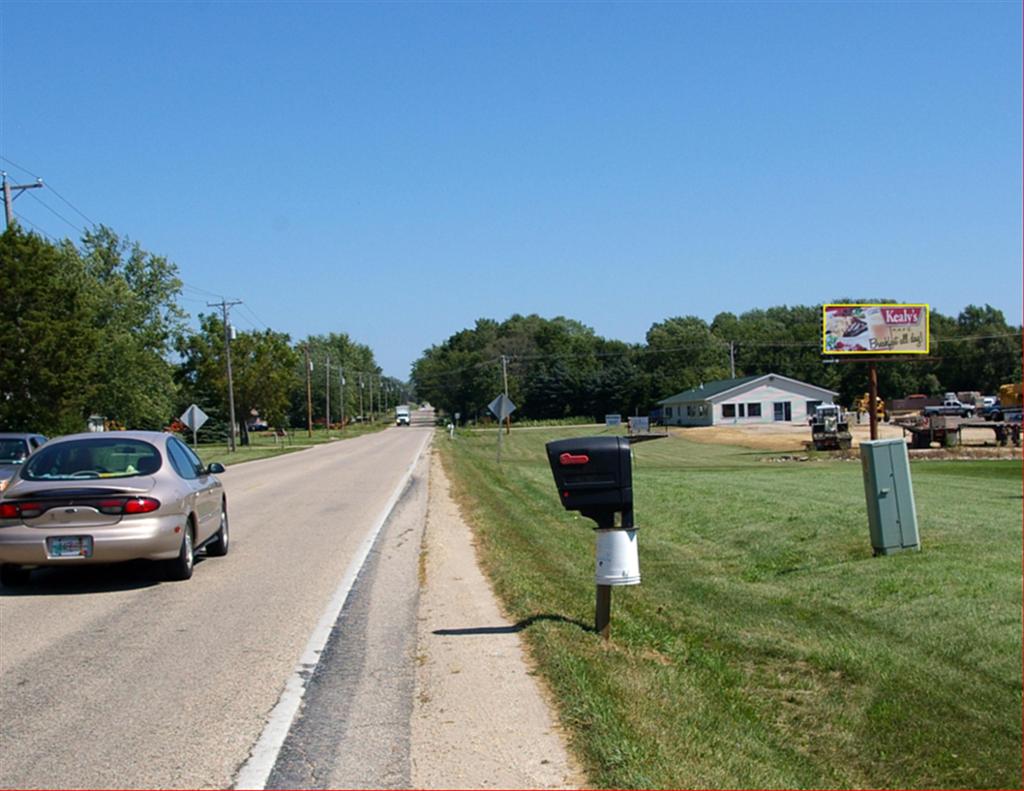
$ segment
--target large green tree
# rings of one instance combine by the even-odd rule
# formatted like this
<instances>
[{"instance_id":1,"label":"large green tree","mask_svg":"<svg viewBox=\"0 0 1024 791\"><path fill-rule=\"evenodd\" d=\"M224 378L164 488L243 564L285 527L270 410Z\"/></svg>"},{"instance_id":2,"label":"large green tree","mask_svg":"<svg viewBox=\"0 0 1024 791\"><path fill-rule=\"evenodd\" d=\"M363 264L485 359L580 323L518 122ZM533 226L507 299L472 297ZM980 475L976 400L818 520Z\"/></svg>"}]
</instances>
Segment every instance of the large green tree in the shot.
<instances>
[{"instance_id":1,"label":"large green tree","mask_svg":"<svg viewBox=\"0 0 1024 791\"><path fill-rule=\"evenodd\" d=\"M91 409L115 419L128 427L154 429L164 427L173 416L178 401L173 368L167 361L174 339L183 330L185 314L175 302L182 286L175 266L165 258L147 252L137 243L122 238L104 225L84 234L80 252L86 272L94 284L89 290L96 322L103 338L93 361L99 374L94 383Z\"/></svg>"},{"instance_id":2,"label":"large green tree","mask_svg":"<svg viewBox=\"0 0 1024 791\"><path fill-rule=\"evenodd\" d=\"M0 426L5 430L38 431L51 435L85 430L85 418L92 407L96 383L95 361L101 345L101 331L97 322L95 297L89 290L95 286L72 245L55 246L35 234L24 232L15 224L0 236L0 338L5 339L0 359Z\"/></svg>"},{"instance_id":3,"label":"large green tree","mask_svg":"<svg viewBox=\"0 0 1024 791\"><path fill-rule=\"evenodd\" d=\"M55 245L14 225L0 237L0 331L8 343L0 359L0 420L5 428L60 433L84 430L89 413L99 413L130 428L160 428L169 421L176 398L171 366L167 359L171 338L183 317L175 302L180 287L174 264L118 237L113 231L102 226L85 234L80 249L68 240Z\"/></svg>"},{"instance_id":4,"label":"large green tree","mask_svg":"<svg viewBox=\"0 0 1024 791\"><path fill-rule=\"evenodd\" d=\"M243 425L255 413L271 425L285 425L292 396L302 385L296 371L298 357L287 335L268 330L237 333L231 343L232 377L234 392L236 421ZM195 403L213 419L208 431L226 432L228 420L228 386L224 325L220 316L200 314L198 331L181 335L177 343L177 350L182 359L177 376L182 388L182 409L189 403Z\"/></svg>"}]
</instances>

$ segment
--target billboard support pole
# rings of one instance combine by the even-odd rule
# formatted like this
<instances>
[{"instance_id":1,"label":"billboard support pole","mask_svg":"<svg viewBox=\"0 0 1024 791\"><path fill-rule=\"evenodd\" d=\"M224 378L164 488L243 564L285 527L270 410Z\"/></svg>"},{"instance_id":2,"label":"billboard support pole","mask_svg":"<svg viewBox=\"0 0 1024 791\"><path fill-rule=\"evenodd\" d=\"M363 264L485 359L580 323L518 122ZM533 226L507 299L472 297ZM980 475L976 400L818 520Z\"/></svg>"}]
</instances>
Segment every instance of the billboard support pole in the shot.
<instances>
[{"instance_id":1,"label":"billboard support pole","mask_svg":"<svg viewBox=\"0 0 1024 791\"><path fill-rule=\"evenodd\" d=\"M877 402L878 387L876 363L872 360L869 364L869 416L870 436L871 440L878 440L878 425Z\"/></svg>"}]
</instances>

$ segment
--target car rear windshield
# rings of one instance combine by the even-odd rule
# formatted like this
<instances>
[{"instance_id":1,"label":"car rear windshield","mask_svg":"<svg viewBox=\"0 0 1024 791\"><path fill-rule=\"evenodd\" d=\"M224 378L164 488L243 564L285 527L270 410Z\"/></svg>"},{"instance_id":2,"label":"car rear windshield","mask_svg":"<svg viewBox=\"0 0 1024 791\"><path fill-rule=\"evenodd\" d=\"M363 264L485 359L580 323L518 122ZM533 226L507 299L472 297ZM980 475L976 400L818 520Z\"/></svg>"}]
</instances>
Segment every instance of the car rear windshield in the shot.
<instances>
[{"instance_id":1,"label":"car rear windshield","mask_svg":"<svg viewBox=\"0 0 1024 791\"><path fill-rule=\"evenodd\" d=\"M29 480L79 480L99 478L118 478L152 474L160 468L162 461L160 453L152 444L139 440L102 437L82 439L44 445L25 465L20 477Z\"/></svg>"},{"instance_id":2,"label":"car rear windshield","mask_svg":"<svg viewBox=\"0 0 1024 791\"><path fill-rule=\"evenodd\" d=\"M27 441L23 439L9 438L4 438L0 440L0 464L20 464L26 459L29 454L29 447Z\"/></svg>"}]
</instances>

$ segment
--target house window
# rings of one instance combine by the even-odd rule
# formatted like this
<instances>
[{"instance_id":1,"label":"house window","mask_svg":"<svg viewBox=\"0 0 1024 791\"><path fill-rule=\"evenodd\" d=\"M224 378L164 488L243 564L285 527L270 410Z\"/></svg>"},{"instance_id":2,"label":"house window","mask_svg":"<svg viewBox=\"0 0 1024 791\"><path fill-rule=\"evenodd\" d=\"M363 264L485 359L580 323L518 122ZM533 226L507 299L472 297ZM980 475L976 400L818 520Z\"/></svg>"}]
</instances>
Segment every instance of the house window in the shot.
<instances>
[{"instance_id":1,"label":"house window","mask_svg":"<svg viewBox=\"0 0 1024 791\"><path fill-rule=\"evenodd\" d=\"M787 401L785 402L773 402L773 408L774 412L773 416L775 421L792 421L791 402Z\"/></svg>"},{"instance_id":2,"label":"house window","mask_svg":"<svg viewBox=\"0 0 1024 791\"><path fill-rule=\"evenodd\" d=\"M702 404L698 406L698 415L701 417L707 417L708 413L708 404Z\"/></svg>"},{"instance_id":3,"label":"house window","mask_svg":"<svg viewBox=\"0 0 1024 791\"><path fill-rule=\"evenodd\" d=\"M736 404L722 404L722 418L734 418L736 415Z\"/></svg>"},{"instance_id":4,"label":"house window","mask_svg":"<svg viewBox=\"0 0 1024 791\"><path fill-rule=\"evenodd\" d=\"M668 418L672 418L673 416L673 409L670 405L669 407L666 407L666 417Z\"/></svg>"},{"instance_id":5,"label":"house window","mask_svg":"<svg viewBox=\"0 0 1024 791\"><path fill-rule=\"evenodd\" d=\"M738 411L738 417L746 417L745 408L745 404L741 403L737 405Z\"/></svg>"},{"instance_id":6,"label":"house window","mask_svg":"<svg viewBox=\"0 0 1024 791\"><path fill-rule=\"evenodd\" d=\"M747 413L748 417L761 417L761 403L747 403Z\"/></svg>"}]
</instances>

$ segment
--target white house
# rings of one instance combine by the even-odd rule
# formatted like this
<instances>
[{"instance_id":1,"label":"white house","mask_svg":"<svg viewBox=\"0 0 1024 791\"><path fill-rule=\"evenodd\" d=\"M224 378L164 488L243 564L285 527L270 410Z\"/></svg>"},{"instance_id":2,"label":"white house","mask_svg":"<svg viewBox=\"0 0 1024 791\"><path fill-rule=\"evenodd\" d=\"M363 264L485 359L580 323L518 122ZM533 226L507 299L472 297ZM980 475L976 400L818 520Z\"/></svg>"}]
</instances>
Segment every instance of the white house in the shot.
<instances>
[{"instance_id":1,"label":"white house","mask_svg":"<svg viewBox=\"0 0 1024 791\"><path fill-rule=\"evenodd\" d=\"M667 425L700 426L786 422L806 422L807 417L817 404L834 402L837 392L776 374L768 374L704 383L699 387L674 395L659 402L663 411L663 420Z\"/></svg>"}]
</instances>

